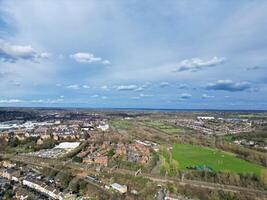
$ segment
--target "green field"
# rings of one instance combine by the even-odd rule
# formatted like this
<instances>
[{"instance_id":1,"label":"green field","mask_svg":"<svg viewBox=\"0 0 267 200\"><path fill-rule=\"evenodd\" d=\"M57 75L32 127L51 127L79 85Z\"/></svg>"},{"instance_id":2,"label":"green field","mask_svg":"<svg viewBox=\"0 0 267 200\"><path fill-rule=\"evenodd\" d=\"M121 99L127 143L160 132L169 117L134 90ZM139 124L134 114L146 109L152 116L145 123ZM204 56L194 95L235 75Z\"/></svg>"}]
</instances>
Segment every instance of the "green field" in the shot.
<instances>
[{"instance_id":1,"label":"green field","mask_svg":"<svg viewBox=\"0 0 267 200\"><path fill-rule=\"evenodd\" d=\"M111 126L113 126L118 129L127 129L125 130L130 129L133 127L133 123L131 121L125 120L111 120L110 122Z\"/></svg>"},{"instance_id":2,"label":"green field","mask_svg":"<svg viewBox=\"0 0 267 200\"><path fill-rule=\"evenodd\" d=\"M184 130L181 128L177 127L162 123L163 122L158 121L154 120L156 121L145 121L145 124L154 128L159 129L162 131L163 131L170 134L179 133L183 132Z\"/></svg>"},{"instance_id":3,"label":"green field","mask_svg":"<svg viewBox=\"0 0 267 200\"><path fill-rule=\"evenodd\" d=\"M229 153L220 151L216 149L212 149L207 147L185 144L176 144L173 146L172 153L173 158L179 162L179 169L186 169L186 167L200 165L205 165L210 167L216 171L226 171L240 173L244 172L247 173L251 172L259 175L261 171L264 167L254 164L248 162L244 160L237 158Z\"/></svg>"}]
</instances>

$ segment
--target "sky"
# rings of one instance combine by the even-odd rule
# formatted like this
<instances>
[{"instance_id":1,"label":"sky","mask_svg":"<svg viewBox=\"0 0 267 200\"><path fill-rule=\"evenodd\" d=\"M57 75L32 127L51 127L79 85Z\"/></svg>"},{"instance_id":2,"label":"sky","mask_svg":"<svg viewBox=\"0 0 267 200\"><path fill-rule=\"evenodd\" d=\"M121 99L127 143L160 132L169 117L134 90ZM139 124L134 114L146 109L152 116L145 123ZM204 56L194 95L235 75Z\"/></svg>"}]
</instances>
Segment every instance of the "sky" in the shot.
<instances>
[{"instance_id":1,"label":"sky","mask_svg":"<svg viewBox=\"0 0 267 200\"><path fill-rule=\"evenodd\" d=\"M61 107L114 108L155 108L178 109L267 109L267 1L255 0L237 0L233 1L213 0L193 1L187 0L144 0L140 1L134 0L45 0L0 0L0 106Z\"/></svg>"}]
</instances>

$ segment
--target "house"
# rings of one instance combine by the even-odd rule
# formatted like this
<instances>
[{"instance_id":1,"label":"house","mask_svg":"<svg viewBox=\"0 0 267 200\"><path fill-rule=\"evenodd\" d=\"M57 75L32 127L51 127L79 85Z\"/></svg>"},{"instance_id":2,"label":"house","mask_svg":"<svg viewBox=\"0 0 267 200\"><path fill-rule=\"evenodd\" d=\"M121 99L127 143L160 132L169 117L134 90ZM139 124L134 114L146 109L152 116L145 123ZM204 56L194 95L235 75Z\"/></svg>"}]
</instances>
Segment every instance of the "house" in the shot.
<instances>
[{"instance_id":1,"label":"house","mask_svg":"<svg viewBox=\"0 0 267 200\"><path fill-rule=\"evenodd\" d=\"M12 168L16 166L16 164L6 160L2 161L2 166L6 168Z\"/></svg>"},{"instance_id":2,"label":"house","mask_svg":"<svg viewBox=\"0 0 267 200\"><path fill-rule=\"evenodd\" d=\"M115 156L117 157L126 155L127 151L125 145L122 143L118 143L116 150Z\"/></svg>"},{"instance_id":3,"label":"house","mask_svg":"<svg viewBox=\"0 0 267 200\"><path fill-rule=\"evenodd\" d=\"M8 168L10 169L1 169L0 173L0 177L1 176L8 179L8 180L12 180L18 182L20 177L20 171L17 170L12 168Z\"/></svg>"},{"instance_id":4,"label":"house","mask_svg":"<svg viewBox=\"0 0 267 200\"><path fill-rule=\"evenodd\" d=\"M64 200L64 198L62 194L62 193L59 192L55 189L57 188L51 188L46 185L42 185L41 181L40 183L34 182L36 181L28 180L24 179L22 182L22 184L37 191L42 193L54 199L63 200Z\"/></svg>"},{"instance_id":5,"label":"house","mask_svg":"<svg viewBox=\"0 0 267 200\"><path fill-rule=\"evenodd\" d=\"M95 158L95 163L98 164L106 166L108 165L108 156L100 156Z\"/></svg>"}]
</instances>

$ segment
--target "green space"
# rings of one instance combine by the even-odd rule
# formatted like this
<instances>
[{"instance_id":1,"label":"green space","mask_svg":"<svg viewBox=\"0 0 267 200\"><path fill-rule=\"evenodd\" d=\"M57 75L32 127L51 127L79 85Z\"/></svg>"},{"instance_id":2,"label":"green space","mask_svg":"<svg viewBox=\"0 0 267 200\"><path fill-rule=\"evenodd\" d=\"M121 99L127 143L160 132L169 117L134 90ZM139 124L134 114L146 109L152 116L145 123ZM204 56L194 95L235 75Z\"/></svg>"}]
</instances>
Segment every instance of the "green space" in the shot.
<instances>
[{"instance_id":1,"label":"green space","mask_svg":"<svg viewBox=\"0 0 267 200\"><path fill-rule=\"evenodd\" d=\"M262 114L257 114L259 113L255 114L240 114L236 116L239 118L266 118L266 115Z\"/></svg>"},{"instance_id":2,"label":"green space","mask_svg":"<svg viewBox=\"0 0 267 200\"><path fill-rule=\"evenodd\" d=\"M156 120L152 120L154 121L147 121L143 122L146 124L144 125L150 126L157 129L161 129L160 130L170 134L181 133L185 130L182 128L177 127L170 125L164 123Z\"/></svg>"},{"instance_id":3,"label":"green space","mask_svg":"<svg viewBox=\"0 0 267 200\"><path fill-rule=\"evenodd\" d=\"M188 167L192 167L196 166L203 165L210 167L216 171L226 171L240 173L254 173L257 175L259 175L262 169L267 169L260 166L246 161L238 158L233 155L229 153L225 152L219 150L201 146L186 144L174 144L172 151L172 158L178 161L180 169L184 170Z\"/></svg>"},{"instance_id":4,"label":"green space","mask_svg":"<svg viewBox=\"0 0 267 200\"><path fill-rule=\"evenodd\" d=\"M127 130L132 128L133 127L133 123L131 121L127 120L111 120L110 123L110 125L118 129L127 129Z\"/></svg>"}]
</instances>

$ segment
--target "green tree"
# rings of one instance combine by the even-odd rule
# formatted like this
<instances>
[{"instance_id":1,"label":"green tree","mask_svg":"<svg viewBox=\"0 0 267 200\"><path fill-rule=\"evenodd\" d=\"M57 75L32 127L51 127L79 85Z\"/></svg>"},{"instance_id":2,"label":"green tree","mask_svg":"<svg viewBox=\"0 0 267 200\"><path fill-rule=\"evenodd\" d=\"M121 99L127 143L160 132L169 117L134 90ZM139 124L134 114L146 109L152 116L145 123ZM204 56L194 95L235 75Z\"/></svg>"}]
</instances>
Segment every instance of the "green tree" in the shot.
<instances>
[{"instance_id":1,"label":"green tree","mask_svg":"<svg viewBox=\"0 0 267 200\"><path fill-rule=\"evenodd\" d=\"M79 188L81 193L83 193L85 190L87 186L87 183L85 181L81 180L79 183Z\"/></svg>"},{"instance_id":2,"label":"green tree","mask_svg":"<svg viewBox=\"0 0 267 200\"><path fill-rule=\"evenodd\" d=\"M112 149L107 153L107 155L109 158L113 157L114 154L115 156L115 151L116 150Z\"/></svg>"},{"instance_id":3,"label":"green tree","mask_svg":"<svg viewBox=\"0 0 267 200\"><path fill-rule=\"evenodd\" d=\"M83 159L82 158L78 156L74 156L72 159L73 163L74 162L82 163Z\"/></svg>"}]
</instances>

